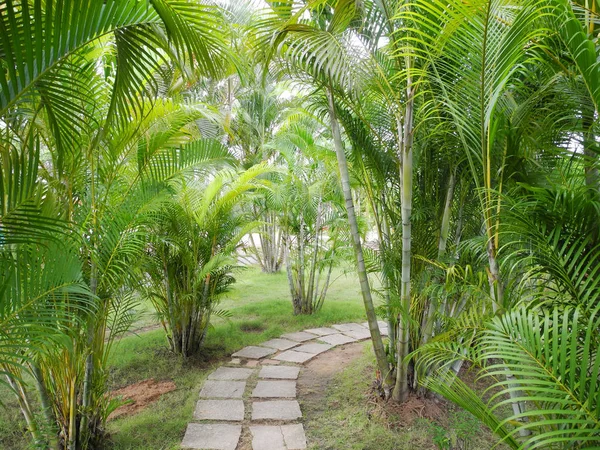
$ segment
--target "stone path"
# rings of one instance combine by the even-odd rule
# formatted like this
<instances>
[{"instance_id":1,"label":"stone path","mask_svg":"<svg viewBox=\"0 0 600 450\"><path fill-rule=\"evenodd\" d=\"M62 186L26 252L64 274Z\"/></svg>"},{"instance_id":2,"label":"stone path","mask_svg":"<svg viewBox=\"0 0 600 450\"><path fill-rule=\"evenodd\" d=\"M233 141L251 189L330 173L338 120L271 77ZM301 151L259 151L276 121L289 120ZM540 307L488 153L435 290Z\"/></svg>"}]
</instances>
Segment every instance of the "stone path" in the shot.
<instances>
[{"instance_id":1,"label":"stone path","mask_svg":"<svg viewBox=\"0 0 600 450\"><path fill-rule=\"evenodd\" d=\"M233 354L230 362L211 373L202 388L194 414L194 422L189 423L181 445L184 449L224 450L245 450L248 446L242 446L240 440L242 436L248 436L252 450L301 450L307 448L300 406L296 398L296 382L303 364L320 354L338 346L371 338L366 324L347 323L284 334L279 338L267 341L257 346L248 346ZM387 325L380 321L379 326L383 335L387 335Z\"/></svg>"}]
</instances>

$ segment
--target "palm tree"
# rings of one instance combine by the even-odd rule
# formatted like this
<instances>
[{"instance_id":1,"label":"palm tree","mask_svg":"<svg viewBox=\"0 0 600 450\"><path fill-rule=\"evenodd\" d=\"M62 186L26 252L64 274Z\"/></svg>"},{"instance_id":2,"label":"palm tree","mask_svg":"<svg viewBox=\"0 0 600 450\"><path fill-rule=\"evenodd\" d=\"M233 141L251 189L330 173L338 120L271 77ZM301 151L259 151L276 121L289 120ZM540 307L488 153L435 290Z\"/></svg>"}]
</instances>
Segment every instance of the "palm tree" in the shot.
<instances>
[{"instance_id":1,"label":"palm tree","mask_svg":"<svg viewBox=\"0 0 600 450\"><path fill-rule=\"evenodd\" d=\"M271 59L276 50L290 66L293 73L306 74L325 96L330 125L337 158L340 178L353 245L362 295L380 375L387 379L390 372L378 325L364 259L360 233L358 226L350 182L347 160L336 108L335 92L337 88L344 89L352 84L355 73L351 70L357 67L349 51L350 36L344 33L348 25L356 15L355 1L339 1L339 8L333 10L322 2L299 3L289 2L283 5L275 5L258 24L258 47L268 48L267 62ZM305 20L305 14L311 18Z\"/></svg>"},{"instance_id":2,"label":"palm tree","mask_svg":"<svg viewBox=\"0 0 600 450\"><path fill-rule=\"evenodd\" d=\"M287 169L287 175L275 185L276 192L270 193L272 198L271 204L279 203L284 214L281 221L282 230L285 235L285 261L292 300L294 314L312 314L318 312L323 305L331 280L332 269L344 252L344 240L346 229L343 224L342 202L335 172L333 153L325 145L323 138L319 136L324 131L322 126L314 120L301 116L295 120L291 120L280 129L271 145L278 150Z\"/></svg>"},{"instance_id":3,"label":"palm tree","mask_svg":"<svg viewBox=\"0 0 600 450\"><path fill-rule=\"evenodd\" d=\"M143 273L142 290L152 301L164 327L172 351L185 357L191 356L199 351L206 335L211 316L228 314L218 309L219 298L235 280L232 275L236 265L236 249L242 237L258 225L244 210L243 204L250 200L248 194L264 188L264 180L258 178L270 170L265 166L259 165L239 173L230 169L223 169L212 176L213 180L207 184L200 180L185 182L173 201L169 202L158 215L158 219L152 227L152 239L142 266Z\"/></svg>"}]
</instances>

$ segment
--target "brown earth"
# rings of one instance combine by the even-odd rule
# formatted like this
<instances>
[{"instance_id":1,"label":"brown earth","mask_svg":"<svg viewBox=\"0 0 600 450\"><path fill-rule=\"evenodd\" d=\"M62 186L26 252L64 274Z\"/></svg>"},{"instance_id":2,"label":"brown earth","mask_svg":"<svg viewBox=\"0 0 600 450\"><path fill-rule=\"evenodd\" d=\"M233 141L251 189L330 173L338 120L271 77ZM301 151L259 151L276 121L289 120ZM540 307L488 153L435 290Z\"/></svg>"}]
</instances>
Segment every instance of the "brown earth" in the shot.
<instances>
[{"instance_id":1,"label":"brown earth","mask_svg":"<svg viewBox=\"0 0 600 450\"><path fill-rule=\"evenodd\" d=\"M125 387L111 392L110 395L113 398L120 397L127 403L119 407L108 417L108 421L119 417L133 415L144 409L151 404L155 402L164 394L176 390L176 385L171 381L162 381L158 382L151 378Z\"/></svg>"},{"instance_id":2,"label":"brown earth","mask_svg":"<svg viewBox=\"0 0 600 450\"><path fill-rule=\"evenodd\" d=\"M326 398L328 386L332 379L352 362L360 357L363 353L363 343L353 343L332 349L318 356L307 363L301 371L297 382L298 398L301 404L309 404L312 411L319 412L323 412L327 403L323 400Z\"/></svg>"}]
</instances>

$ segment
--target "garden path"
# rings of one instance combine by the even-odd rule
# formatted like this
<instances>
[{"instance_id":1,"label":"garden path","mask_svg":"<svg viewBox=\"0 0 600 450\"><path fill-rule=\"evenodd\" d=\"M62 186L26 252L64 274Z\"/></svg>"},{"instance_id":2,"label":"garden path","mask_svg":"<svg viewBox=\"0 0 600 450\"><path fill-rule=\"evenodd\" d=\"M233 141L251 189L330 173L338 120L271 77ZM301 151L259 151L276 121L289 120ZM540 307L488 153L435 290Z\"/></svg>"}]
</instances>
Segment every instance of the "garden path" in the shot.
<instances>
[{"instance_id":1,"label":"garden path","mask_svg":"<svg viewBox=\"0 0 600 450\"><path fill-rule=\"evenodd\" d=\"M284 334L279 338L269 340L257 346L246 347L233 354L230 362L220 367L209 375L202 388L194 414L194 421L189 423L181 445L184 449L227 450L301 450L307 448L300 405L296 396L296 382L303 365L318 355L338 346L368 339L370 335L367 324L346 323ZM380 321L379 326L382 334L387 335L387 325Z\"/></svg>"}]
</instances>

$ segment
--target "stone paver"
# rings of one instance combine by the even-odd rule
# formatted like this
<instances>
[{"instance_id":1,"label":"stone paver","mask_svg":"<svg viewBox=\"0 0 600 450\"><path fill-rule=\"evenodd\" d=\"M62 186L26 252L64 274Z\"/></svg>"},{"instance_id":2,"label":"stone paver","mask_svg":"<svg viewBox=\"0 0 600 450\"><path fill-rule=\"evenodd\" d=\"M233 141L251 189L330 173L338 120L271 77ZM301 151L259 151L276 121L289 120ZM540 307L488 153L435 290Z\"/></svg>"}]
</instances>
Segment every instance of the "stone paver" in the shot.
<instances>
[{"instance_id":1,"label":"stone paver","mask_svg":"<svg viewBox=\"0 0 600 450\"><path fill-rule=\"evenodd\" d=\"M252 346L248 346L231 355L234 357L244 358L251 359L259 359L272 354L277 351L274 349L264 347Z\"/></svg>"},{"instance_id":2,"label":"stone paver","mask_svg":"<svg viewBox=\"0 0 600 450\"><path fill-rule=\"evenodd\" d=\"M286 339L282 339L278 338L280 339L272 339L270 340L260 344L262 346L273 348L279 350L286 350L296 346L299 345L298 342L292 341Z\"/></svg>"},{"instance_id":3,"label":"stone paver","mask_svg":"<svg viewBox=\"0 0 600 450\"><path fill-rule=\"evenodd\" d=\"M268 379L297 379L299 374L300 368L293 366L285 366L282 365L278 366L264 366L259 373L259 378Z\"/></svg>"},{"instance_id":4,"label":"stone paver","mask_svg":"<svg viewBox=\"0 0 600 450\"><path fill-rule=\"evenodd\" d=\"M309 344L304 344L296 348L295 351L314 354L316 355L324 352L332 348L332 345L319 343L307 343Z\"/></svg>"},{"instance_id":5,"label":"stone paver","mask_svg":"<svg viewBox=\"0 0 600 450\"><path fill-rule=\"evenodd\" d=\"M377 321L377 322L380 329L383 328L387 328L388 326L387 322L380 320ZM369 327L368 322L364 322L366 323L362 323L361 325L368 329L369 329Z\"/></svg>"},{"instance_id":6,"label":"stone paver","mask_svg":"<svg viewBox=\"0 0 600 450\"><path fill-rule=\"evenodd\" d=\"M370 332L367 328L363 330L357 330L347 331L343 332L343 334L351 337L358 340L361 340L370 338Z\"/></svg>"},{"instance_id":7,"label":"stone paver","mask_svg":"<svg viewBox=\"0 0 600 450\"><path fill-rule=\"evenodd\" d=\"M332 325L332 327L341 332L349 331L353 331L360 330L358 331L364 330L364 328L361 324L353 323L344 323L346 324L342 324Z\"/></svg>"},{"instance_id":8,"label":"stone paver","mask_svg":"<svg viewBox=\"0 0 600 450\"><path fill-rule=\"evenodd\" d=\"M317 339L319 340L333 346L341 345L357 341L357 339L341 334L333 334L331 335L323 336Z\"/></svg>"},{"instance_id":9,"label":"stone paver","mask_svg":"<svg viewBox=\"0 0 600 450\"><path fill-rule=\"evenodd\" d=\"M280 426L255 425L249 427L252 435L252 450L287 450L285 444L284 437Z\"/></svg>"},{"instance_id":10,"label":"stone paver","mask_svg":"<svg viewBox=\"0 0 600 450\"><path fill-rule=\"evenodd\" d=\"M210 380L218 380L222 381L229 380L246 380L252 374L253 370L244 368L236 368L224 367L220 367L207 377Z\"/></svg>"},{"instance_id":11,"label":"stone paver","mask_svg":"<svg viewBox=\"0 0 600 450\"><path fill-rule=\"evenodd\" d=\"M223 381L207 380L204 385L200 393L200 398L242 398L245 389L246 383L245 381Z\"/></svg>"},{"instance_id":12,"label":"stone paver","mask_svg":"<svg viewBox=\"0 0 600 450\"><path fill-rule=\"evenodd\" d=\"M306 439L303 424L290 424L288 425L282 425L281 428L284 439L287 449L292 450L303 450L307 448Z\"/></svg>"},{"instance_id":13,"label":"stone paver","mask_svg":"<svg viewBox=\"0 0 600 450\"><path fill-rule=\"evenodd\" d=\"M294 420L302 417L299 404L296 400L273 400L275 401L253 402L252 407L252 420L263 420L267 419L276 420Z\"/></svg>"},{"instance_id":14,"label":"stone paver","mask_svg":"<svg viewBox=\"0 0 600 450\"><path fill-rule=\"evenodd\" d=\"M194 414L194 418L198 420L214 420L237 421L242 421L244 418L244 404L242 400L198 400Z\"/></svg>"},{"instance_id":15,"label":"stone paver","mask_svg":"<svg viewBox=\"0 0 600 450\"><path fill-rule=\"evenodd\" d=\"M324 327L320 327L322 328L309 329L305 330L306 332L311 333L318 336L322 336L330 334L338 333L338 330L332 328Z\"/></svg>"},{"instance_id":16,"label":"stone paver","mask_svg":"<svg viewBox=\"0 0 600 450\"><path fill-rule=\"evenodd\" d=\"M252 393L252 397L259 398L296 398L296 382L288 380L260 380L257 384Z\"/></svg>"},{"instance_id":17,"label":"stone paver","mask_svg":"<svg viewBox=\"0 0 600 450\"><path fill-rule=\"evenodd\" d=\"M237 446L241 433L241 425L225 424L205 424L189 423L185 435L182 442L181 447L187 449L235 450Z\"/></svg>"},{"instance_id":18,"label":"stone paver","mask_svg":"<svg viewBox=\"0 0 600 450\"><path fill-rule=\"evenodd\" d=\"M306 362L316 356L316 354L301 352L293 350L288 350L281 353L275 357L275 359L283 361L302 364L302 363Z\"/></svg>"},{"instance_id":19,"label":"stone paver","mask_svg":"<svg viewBox=\"0 0 600 450\"><path fill-rule=\"evenodd\" d=\"M306 449L306 440L302 424L295 424L291 425L274 426L270 425L259 425L251 426L250 430L253 437L252 442L252 446L253 450L302 450Z\"/></svg>"},{"instance_id":20,"label":"stone paver","mask_svg":"<svg viewBox=\"0 0 600 450\"><path fill-rule=\"evenodd\" d=\"M278 365L282 362L272 359L263 359L262 361L261 359L261 364L274 365Z\"/></svg>"},{"instance_id":21,"label":"stone paver","mask_svg":"<svg viewBox=\"0 0 600 450\"><path fill-rule=\"evenodd\" d=\"M296 332L283 334L281 337L287 339L292 340L298 342L302 342L310 340L315 338L315 335L313 333L309 333L301 331L302 332Z\"/></svg>"}]
</instances>

